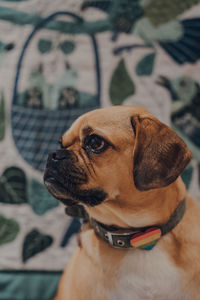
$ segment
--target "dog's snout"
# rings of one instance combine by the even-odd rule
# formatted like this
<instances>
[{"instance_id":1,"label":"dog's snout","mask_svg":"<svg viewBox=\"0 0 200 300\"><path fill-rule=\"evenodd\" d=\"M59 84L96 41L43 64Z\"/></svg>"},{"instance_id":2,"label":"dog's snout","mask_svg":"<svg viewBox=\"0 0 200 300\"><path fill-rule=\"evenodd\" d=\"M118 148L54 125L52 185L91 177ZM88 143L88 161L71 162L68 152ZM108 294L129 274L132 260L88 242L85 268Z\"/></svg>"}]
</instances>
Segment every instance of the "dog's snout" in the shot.
<instances>
[{"instance_id":1,"label":"dog's snout","mask_svg":"<svg viewBox=\"0 0 200 300\"><path fill-rule=\"evenodd\" d=\"M57 151L53 152L51 156L52 156L52 159L56 161L70 159L71 157L71 151L69 151L62 149L58 149L60 150L55 150Z\"/></svg>"},{"instance_id":2,"label":"dog's snout","mask_svg":"<svg viewBox=\"0 0 200 300\"><path fill-rule=\"evenodd\" d=\"M48 157L48 162L51 163L55 163L63 161L64 162L69 162L74 163L78 162L78 159L75 153L71 150L62 149L58 149L53 152L50 153Z\"/></svg>"}]
</instances>

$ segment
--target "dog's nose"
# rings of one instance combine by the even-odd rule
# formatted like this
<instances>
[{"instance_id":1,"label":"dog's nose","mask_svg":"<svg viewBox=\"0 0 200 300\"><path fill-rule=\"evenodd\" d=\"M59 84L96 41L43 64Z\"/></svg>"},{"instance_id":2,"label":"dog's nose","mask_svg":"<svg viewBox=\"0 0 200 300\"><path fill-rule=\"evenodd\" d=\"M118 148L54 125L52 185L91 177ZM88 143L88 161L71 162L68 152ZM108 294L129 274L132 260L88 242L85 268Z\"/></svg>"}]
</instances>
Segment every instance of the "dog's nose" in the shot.
<instances>
[{"instance_id":1,"label":"dog's nose","mask_svg":"<svg viewBox=\"0 0 200 300\"><path fill-rule=\"evenodd\" d=\"M71 151L66 150L62 149L58 149L60 150L57 150L51 154L52 159L56 161L70 159L71 157Z\"/></svg>"}]
</instances>

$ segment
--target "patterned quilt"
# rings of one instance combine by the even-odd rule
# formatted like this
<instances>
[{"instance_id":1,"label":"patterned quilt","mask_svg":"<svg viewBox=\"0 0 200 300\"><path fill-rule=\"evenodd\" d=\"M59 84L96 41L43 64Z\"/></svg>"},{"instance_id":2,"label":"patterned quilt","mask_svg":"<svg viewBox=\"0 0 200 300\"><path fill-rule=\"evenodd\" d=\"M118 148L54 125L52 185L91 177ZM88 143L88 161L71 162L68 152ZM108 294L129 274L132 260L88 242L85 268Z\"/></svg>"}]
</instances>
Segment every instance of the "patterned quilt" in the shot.
<instances>
[{"instance_id":1,"label":"patterned quilt","mask_svg":"<svg viewBox=\"0 0 200 300\"><path fill-rule=\"evenodd\" d=\"M101 106L116 105L138 105L144 107L164 122L170 125L184 140L193 153L193 159L181 176L192 195L200 201L200 60L200 0L75 0L55 0L0 0L0 300L49 300L53 299L61 273L76 245L76 234L80 228L80 221L71 219L64 214L64 208L45 189L42 178L47 154L57 147L61 135L77 117L86 112Z\"/></svg>"}]
</instances>

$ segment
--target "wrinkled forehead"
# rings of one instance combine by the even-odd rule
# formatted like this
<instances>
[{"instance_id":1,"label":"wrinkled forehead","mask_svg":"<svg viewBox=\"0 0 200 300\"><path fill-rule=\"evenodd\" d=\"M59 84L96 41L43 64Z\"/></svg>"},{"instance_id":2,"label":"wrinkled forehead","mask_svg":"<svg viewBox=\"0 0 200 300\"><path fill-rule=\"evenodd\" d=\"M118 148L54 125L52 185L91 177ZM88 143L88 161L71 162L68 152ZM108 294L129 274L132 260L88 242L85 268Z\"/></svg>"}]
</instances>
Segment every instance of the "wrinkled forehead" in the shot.
<instances>
[{"instance_id":1,"label":"wrinkled forehead","mask_svg":"<svg viewBox=\"0 0 200 300\"><path fill-rule=\"evenodd\" d=\"M77 119L72 125L69 130L64 133L62 137L62 141L63 145L73 143L74 139L78 137L84 136L90 134L94 132L104 136L108 135L114 137L118 135L122 136L124 132L130 131L132 133L131 121L131 117L134 117L134 115L138 115L143 116L150 114L145 110L143 108L131 106L115 106L113 107L103 108L88 112Z\"/></svg>"}]
</instances>

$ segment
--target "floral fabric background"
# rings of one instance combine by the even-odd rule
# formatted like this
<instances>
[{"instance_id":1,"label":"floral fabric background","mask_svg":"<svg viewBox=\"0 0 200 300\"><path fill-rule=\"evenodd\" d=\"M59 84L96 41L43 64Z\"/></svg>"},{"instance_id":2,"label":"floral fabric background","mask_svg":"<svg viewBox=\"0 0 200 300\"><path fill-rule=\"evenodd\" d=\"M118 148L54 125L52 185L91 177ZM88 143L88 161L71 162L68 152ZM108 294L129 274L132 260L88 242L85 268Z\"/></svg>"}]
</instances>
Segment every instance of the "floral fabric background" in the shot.
<instances>
[{"instance_id":1,"label":"floral fabric background","mask_svg":"<svg viewBox=\"0 0 200 300\"><path fill-rule=\"evenodd\" d=\"M0 0L0 7L0 299L35 300L52 299L62 270L66 264L76 244L76 234L80 227L79 221L71 219L65 215L63 206L50 196L44 187L42 177L47 154L57 147L60 136L78 116L85 112L100 106L117 105L138 105L144 107L174 129L185 141L193 153L193 159L182 175L184 181L191 194L200 200L200 21L200 5L198 0L130 0L68 1L58 0L54 1L22 0Z\"/></svg>"}]
</instances>

